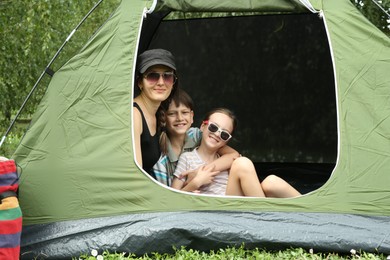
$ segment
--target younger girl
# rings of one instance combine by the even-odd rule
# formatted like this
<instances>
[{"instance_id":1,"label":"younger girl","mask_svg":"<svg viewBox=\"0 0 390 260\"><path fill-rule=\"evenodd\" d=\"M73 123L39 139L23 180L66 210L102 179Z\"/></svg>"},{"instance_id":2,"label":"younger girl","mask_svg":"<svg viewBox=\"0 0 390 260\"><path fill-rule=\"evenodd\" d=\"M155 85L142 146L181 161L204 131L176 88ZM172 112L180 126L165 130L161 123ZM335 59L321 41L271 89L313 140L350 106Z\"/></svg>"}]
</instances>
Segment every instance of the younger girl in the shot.
<instances>
[{"instance_id":1,"label":"younger girl","mask_svg":"<svg viewBox=\"0 0 390 260\"><path fill-rule=\"evenodd\" d=\"M180 158L175 173L175 177L171 187L186 191L198 191L203 194L222 195L248 196L255 197L294 197L301 194L284 180L274 175L267 176L261 184L258 178L254 165L248 158L242 157L237 158L233 163L230 169L230 173L226 170L217 174L204 171L199 171L189 184L185 185L186 177L183 177L183 172L197 168L205 164L211 163L219 158L218 151L225 146L231 138L237 123L235 115L229 110L225 108L217 108L208 113L201 126L202 138L200 146L191 152L183 153Z\"/></svg>"}]
</instances>

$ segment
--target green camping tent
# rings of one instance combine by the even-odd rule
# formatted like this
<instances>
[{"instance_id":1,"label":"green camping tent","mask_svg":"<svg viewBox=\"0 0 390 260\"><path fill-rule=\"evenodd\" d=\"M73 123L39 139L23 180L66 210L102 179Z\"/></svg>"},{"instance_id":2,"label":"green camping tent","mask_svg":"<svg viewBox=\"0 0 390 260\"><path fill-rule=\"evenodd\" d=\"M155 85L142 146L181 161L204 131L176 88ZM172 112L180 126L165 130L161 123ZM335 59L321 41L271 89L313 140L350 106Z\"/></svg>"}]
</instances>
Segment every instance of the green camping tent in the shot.
<instances>
[{"instance_id":1,"label":"green camping tent","mask_svg":"<svg viewBox=\"0 0 390 260\"><path fill-rule=\"evenodd\" d=\"M82 50L55 73L29 128L13 158L24 168L20 183L20 201L24 219L21 249L23 257L30 259L40 255L53 259L68 258L95 248L136 253L170 252L173 245L207 250L245 243L247 247L277 249L289 247L313 248L317 251L348 252L351 248L390 254L390 74L390 40L361 15L348 0L299 0L247 1L219 0L189 1L185 0L147 1L124 0L112 16L86 44ZM215 105L224 105L238 110L244 116L252 111L251 116L242 121L243 129L237 147L241 150L254 143L248 150L258 166L278 162L278 171L283 172L283 165L305 158L305 165L326 166L325 177L320 186L307 190L303 196L292 199L224 197L214 197L181 193L161 185L153 180L136 165L133 154L131 101L135 93L133 82L137 53L152 47L167 47L177 56L179 79L182 86L193 96L200 115ZM268 151L272 142L278 150L288 145L290 150L276 158L256 152L256 146ZM295 116L289 127L281 124L291 118L289 111ZM296 67L297 61L305 61L299 68L310 68L305 73ZM230 38L220 40L216 36L220 32ZM306 148L293 149L311 139ZM279 128L268 130L275 120ZM265 125L256 125L261 120L271 120ZM278 35L282 32L287 33L288 41ZM268 110L277 102L281 102L273 111ZM204 86L206 78L211 80L211 85ZM268 115L259 120L254 116L264 114ZM263 145L255 145L261 136ZM293 52L278 56L284 50ZM227 44L238 38L234 46ZM310 51L318 54L305 56Z\"/></svg>"}]
</instances>

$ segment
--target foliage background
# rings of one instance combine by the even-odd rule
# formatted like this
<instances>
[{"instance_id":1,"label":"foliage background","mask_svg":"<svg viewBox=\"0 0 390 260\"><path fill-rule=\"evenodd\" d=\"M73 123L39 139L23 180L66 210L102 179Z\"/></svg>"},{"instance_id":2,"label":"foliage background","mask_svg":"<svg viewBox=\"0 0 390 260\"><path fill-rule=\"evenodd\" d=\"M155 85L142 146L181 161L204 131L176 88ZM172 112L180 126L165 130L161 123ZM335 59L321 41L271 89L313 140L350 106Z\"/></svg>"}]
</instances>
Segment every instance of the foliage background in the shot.
<instances>
[{"instance_id":1,"label":"foliage background","mask_svg":"<svg viewBox=\"0 0 390 260\"><path fill-rule=\"evenodd\" d=\"M9 125L12 118L17 112L26 97L49 62L70 33L94 5L98 1L88 0L20 0L16 1L8 0L0 0L0 45L1 49L0 64L0 132L2 137ZM76 54L87 40L109 16L121 0L105 0L100 5L73 36L50 68L56 71L70 58ZM35 110L42 96L49 81L49 76L44 76L43 80L28 102L17 124L12 130L10 137L0 149L0 154L10 156L29 121L31 115ZM389 14L390 10L390 0L351 0L363 14L390 37L390 18L372 2L377 1Z\"/></svg>"},{"instance_id":2,"label":"foliage background","mask_svg":"<svg viewBox=\"0 0 390 260\"><path fill-rule=\"evenodd\" d=\"M98 1L88 0L20 0L16 1L6 0L0 0L0 44L1 48L0 63L0 133L2 137L10 124L12 118L17 112L28 94L52 58L71 32L88 12ZM68 60L77 53L88 39L92 35L117 7L120 0L108 0L102 2L71 38L52 65L51 70L56 71ZM30 119L41 99L50 80L46 73L42 80L34 92L6 141L0 149L0 154L10 157L14 150Z\"/></svg>"}]
</instances>

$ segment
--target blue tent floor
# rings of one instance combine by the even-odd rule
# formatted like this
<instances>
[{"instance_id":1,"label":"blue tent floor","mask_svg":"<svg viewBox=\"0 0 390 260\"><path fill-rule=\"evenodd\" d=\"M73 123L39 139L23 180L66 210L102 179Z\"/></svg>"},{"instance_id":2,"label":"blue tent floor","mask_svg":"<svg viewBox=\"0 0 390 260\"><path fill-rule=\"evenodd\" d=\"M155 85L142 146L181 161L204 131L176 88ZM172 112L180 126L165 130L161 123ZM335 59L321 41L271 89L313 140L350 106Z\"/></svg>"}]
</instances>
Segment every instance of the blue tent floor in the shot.
<instances>
[{"instance_id":1,"label":"blue tent floor","mask_svg":"<svg viewBox=\"0 0 390 260\"><path fill-rule=\"evenodd\" d=\"M59 222L55 223L27 226L23 228L21 248L22 259L31 259L42 256L46 259L68 259L88 252L92 249L108 250L112 252L129 252L141 255L154 252L163 253L173 253L173 245L177 248L183 246L197 250L206 251L235 246L240 246L244 243L247 249L255 248L271 250L283 250L289 248L297 248L312 249L317 252L349 253L351 249L360 250L367 252L390 254L390 216L368 216L345 214L322 213L252 212L213 211L194 211L192 212L174 212L131 214L116 216Z\"/></svg>"}]
</instances>

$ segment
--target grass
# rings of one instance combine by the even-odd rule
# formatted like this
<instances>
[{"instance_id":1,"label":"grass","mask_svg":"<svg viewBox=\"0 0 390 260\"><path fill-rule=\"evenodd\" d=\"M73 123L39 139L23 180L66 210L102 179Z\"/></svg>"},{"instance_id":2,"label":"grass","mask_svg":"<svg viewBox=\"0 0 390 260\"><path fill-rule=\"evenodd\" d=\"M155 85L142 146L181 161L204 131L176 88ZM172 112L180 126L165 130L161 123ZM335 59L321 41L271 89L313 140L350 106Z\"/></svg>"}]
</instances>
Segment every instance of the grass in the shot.
<instances>
[{"instance_id":1,"label":"grass","mask_svg":"<svg viewBox=\"0 0 390 260\"><path fill-rule=\"evenodd\" d=\"M238 248L232 248L220 249L216 251L211 251L207 253L191 249L187 249L183 247L179 249L174 248L175 252L172 254L165 254L153 253L149 255L137 256L133 254L121 253L109 253L107 250L98 254L97 250L92 250L90 254L84 254L77 258L72 258L75 260L79 259L86 260L113 260L136 259L144 260L149 259L166 260L170 259L185 260L200 260L205 259L209 260L230 259L234 260L245 259L260 259L264 260L283 259L303 259L307 260L311 259L315 260L330 259L334 260L341 259L369 259L373 260L390 259L389 255L386 259L386 255L361 252L357 252L352 249L350 255L341 255L334 253L316 253L299 248L295 249L289 249L281 251L268 251L256 248L257 249L246 249L243 245Z\"/></svg>"}]
</instances>

